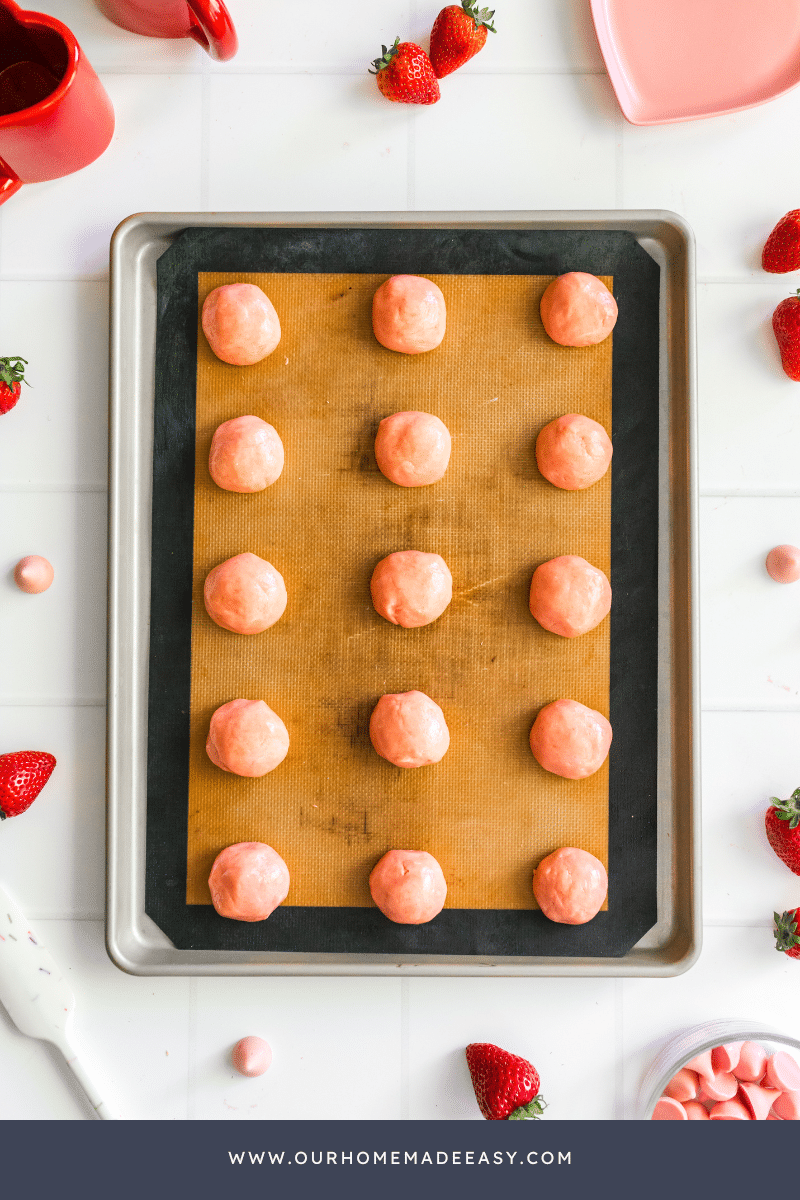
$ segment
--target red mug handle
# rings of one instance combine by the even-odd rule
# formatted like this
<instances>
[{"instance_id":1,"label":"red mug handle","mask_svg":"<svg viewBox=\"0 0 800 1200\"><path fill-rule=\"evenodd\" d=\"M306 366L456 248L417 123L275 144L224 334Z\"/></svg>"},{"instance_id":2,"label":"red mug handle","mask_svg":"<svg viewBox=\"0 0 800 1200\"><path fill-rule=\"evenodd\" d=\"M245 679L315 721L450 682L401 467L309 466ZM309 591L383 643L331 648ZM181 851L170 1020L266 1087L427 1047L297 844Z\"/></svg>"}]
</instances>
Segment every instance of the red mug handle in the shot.
<instances>
[{"instance_id":1,"label":"red mug handle","mask_svg":"<svg viewBox=\"0 0 800 1200\"><path fill-rule=\"evenodd\" d=\"M22 185L19 179L6 165L0 158L0 206L20 189Z\"/></svg>"},{"instance_id":2,"label":"red mug handle","mask_svg":"<svg viewBox=\"0 0 800 1200\"><path fill-rule=\"evenodd\" d=\"M187 0L191 21L190 36L209 53L212 58L218 61L230 60L236 53L238 48L238 38L230 15L222 0Z\"/></svg>"}]
</instances>

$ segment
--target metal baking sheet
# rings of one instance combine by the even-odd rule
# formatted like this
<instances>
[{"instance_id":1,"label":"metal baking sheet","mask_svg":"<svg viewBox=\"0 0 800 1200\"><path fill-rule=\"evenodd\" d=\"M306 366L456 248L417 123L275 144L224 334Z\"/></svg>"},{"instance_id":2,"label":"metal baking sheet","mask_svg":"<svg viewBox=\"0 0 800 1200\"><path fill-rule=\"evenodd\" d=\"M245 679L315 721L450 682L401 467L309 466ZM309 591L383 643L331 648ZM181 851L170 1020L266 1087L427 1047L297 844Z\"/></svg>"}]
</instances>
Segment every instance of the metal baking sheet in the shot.
<instances>
[{"instance_id":1,"label":"metal baking sheet","mask_svg":"<svg viewBox=\"0 0 800 1200\"><path fill-rule=\"evenodd\" d=\"M142 974L394 973L429 974L542 974L673 975L689 967L699 951L698 853L696 607L693 602L695 538L693 245L691 232L674 213L591 213L246 215L155 214L130 217L116 232L112 245L111 508L110 547L108 948L120 968ZM156 260L185 229L213 229L218 242L230 228L232 245L259 230L339 230L361 242L370 240L365 230L425 230L434 245L437 231L557 231L598 233L630 233L660 268L659 369L658 760L657 804L658 844L657 922L623 957L588 957L587 953L550 955L399 952L326 953L252 948L178 949L145 912L147 705L148 679L156 291Z\"/></svg>"}]
</instances>

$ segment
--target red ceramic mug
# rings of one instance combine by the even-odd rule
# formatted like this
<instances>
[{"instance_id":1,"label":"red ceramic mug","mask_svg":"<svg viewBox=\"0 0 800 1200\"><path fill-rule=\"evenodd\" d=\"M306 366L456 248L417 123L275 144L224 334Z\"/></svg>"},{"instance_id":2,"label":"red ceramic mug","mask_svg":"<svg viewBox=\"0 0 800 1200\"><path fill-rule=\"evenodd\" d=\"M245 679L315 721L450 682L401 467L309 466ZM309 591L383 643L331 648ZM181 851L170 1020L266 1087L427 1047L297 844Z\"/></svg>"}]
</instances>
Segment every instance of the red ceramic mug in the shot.
<instances>
[{"instance_id":1,"label":"red ceramic mug","mask_svg":"<svg viewBox=\"0 0 800 1200\"><path fill-rule=\"evenodd\" d=\"M114 130L114 114L110 99L69 29L51 16L23 10L12 0L0 0L0 205L25 183L52 180L77 171L99 157L109 144Z\"/></svg>"},{"instance_id":2,"label":"red ceramic mug","mask_svg":"<svg viewBox=\"0 0 800 1200\"><path fill-rule=\"evenodd\" d=\"M106 17L123 28L141 35L166 38L192 38L216 60L223 61L233 58L238 48L238 41L231 17L222 0L96 0L96 4Z\"/></svg>"}]
</instances>

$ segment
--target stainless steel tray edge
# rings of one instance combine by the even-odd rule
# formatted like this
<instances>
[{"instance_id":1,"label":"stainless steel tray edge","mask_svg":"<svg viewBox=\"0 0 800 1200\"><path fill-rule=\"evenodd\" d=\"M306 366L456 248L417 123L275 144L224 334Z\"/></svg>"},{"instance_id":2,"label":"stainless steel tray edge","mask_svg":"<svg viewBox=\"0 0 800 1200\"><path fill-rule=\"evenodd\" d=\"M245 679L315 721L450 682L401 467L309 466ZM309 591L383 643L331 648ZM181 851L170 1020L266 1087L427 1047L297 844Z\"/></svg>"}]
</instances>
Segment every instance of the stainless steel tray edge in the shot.
<instances>
[{"instance_id":1,"label":"stainless steel tray edge","mask_svg":"<svg viewBox=\"0 0 800 1200\"><path fill-rule=\"evenodd\" d=\"M237 213L143 213L126 218L115 231L111 244L108 659L107 900L106 943L110 957L121 970L138 975L257 975L261 974L487 976L675 976L695 963L701 947L698 580L695 301L695 258L693 232L679 215L662 210L590 211L561 212ZM155 262L177 233L192 226L340 226L607 229L631 231L662 267L661 314L661 516L659 563L659 921L643 940L621 959L502 958L281 954L177 950L144 912L147 702L153 382L156 301Z\"/></svg>"}]
</instances>

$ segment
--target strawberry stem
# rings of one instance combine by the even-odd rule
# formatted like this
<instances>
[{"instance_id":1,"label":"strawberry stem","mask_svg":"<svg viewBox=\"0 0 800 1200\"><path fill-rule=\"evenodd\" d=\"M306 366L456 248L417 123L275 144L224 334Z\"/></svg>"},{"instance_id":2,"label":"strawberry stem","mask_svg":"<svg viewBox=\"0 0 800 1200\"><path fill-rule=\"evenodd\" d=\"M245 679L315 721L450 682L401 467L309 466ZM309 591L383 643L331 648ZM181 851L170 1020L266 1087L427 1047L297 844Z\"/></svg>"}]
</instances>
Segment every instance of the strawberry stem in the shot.
<instances>
[{"instance_id":1,"label":"strawberry stem","mask_svg":"<svg viewBox=\"0 0 800 1200\"><path fill-rule=\"evenodd\" d=\"M24 377L24 368L20 364L27 366L27 361L19 356L0 357L0 382L5 383L10 389L15 384L19 382L27 382Z\"/></svg>"},{"instance_id":2,"label":"strawberry stem","mask_svg":"<svg viewBox=\"0 0 800 1200\"><path fill-rule=\"evenodd\" d=\"M541 1119L547 1104L541 1096L536 1096L530 1101L514 1110L507 1119L512 1120Z\"/></svg>"},{"instance_id":3,"label":"strawberry stem","mask_svg":"<svg viewBox=\"0 0 800 1200\"><path fill-rule=\"evenodd\" d=\"M800 787L792 793L791 797L785 801L775 797L771 798L770 803L775 806L777 816L780 821L789 821L789 828L793 830L800 825Z\"/></svg>"},{"instance_id":4,"label":"strawberry stem","mask_svg":"<svg viewBox=\"0 0 800 1200\"><path fill-rule=\"evenodd\" d=\"M486 27L490 32L497 32L491 22L496 10L489 10L485 8L476 11L476 5L479 0L462 0L462 7L465 13L474 20L476 29L482 26Z\"/></svg>"},{"instance_id":5,"label":"strawberry stem","mask_svg":"<svg viewBox=\"0 0 800 1200\"><path fill-rule=\"evenodd\" d=\"M800 945L800 936L798 932L798 922L794 910L790 910L782 914L774 913L775 928L774 935L776 942L776 950L786 952Z\"/></svg>"},{"instance_id":6,"label":"strawberry stem","mask_svg":"<svg viewBox=\"0 0 800 1200\"><path fill-rule=\"evenodd\" d=\"M392 46L388 48L382 44L382 57L374 59L372 65L376 70L368 69L368 73L376 75L382 70L390 65L392 60L397 53L400 45L400 40L398 36Z\"/></svg>"}]
</instances>

